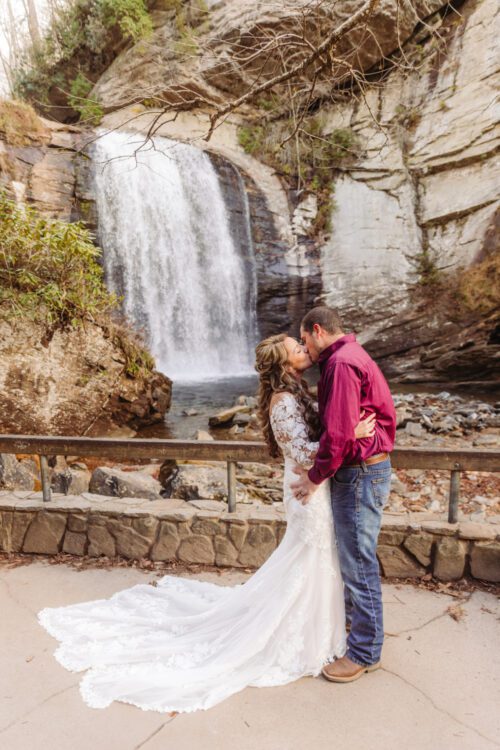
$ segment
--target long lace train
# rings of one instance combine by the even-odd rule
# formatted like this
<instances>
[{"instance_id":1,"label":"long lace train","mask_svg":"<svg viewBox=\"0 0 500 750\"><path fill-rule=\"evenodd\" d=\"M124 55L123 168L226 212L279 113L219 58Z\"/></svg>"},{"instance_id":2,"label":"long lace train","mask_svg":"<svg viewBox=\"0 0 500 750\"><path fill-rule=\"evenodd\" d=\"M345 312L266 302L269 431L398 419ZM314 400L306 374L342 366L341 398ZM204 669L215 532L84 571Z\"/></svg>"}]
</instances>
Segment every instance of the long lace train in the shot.
<instances>
[{"instance_id":1,"label":"long lace train","mask_svg":"<svg viewBox=\"0 0 500 750\"><path fill-rule=\"evenodd\" d=\"M262 687L284 684L305 675L317 675L324 663L345 652L344 603L327 486L320 486L307 506L302 506L292 496L288 486L295 476L292 470L297 461L296 449L305 450L297 431L305 430L294 398L289 396L273 409L273 425L285 455L284 501L287 512L287 529L281 544L261 568L245 584L229 587L166 575L155 585L141 584L117 593L109 599L44 610L39 614L39 621L60 643L55 656L66 669L77 672L87 670L80 684L83 699L90 707L103 708L115 700L133 704L144 710L185 712L208 708L248 686Z\"/></svg>"}]
</instances>

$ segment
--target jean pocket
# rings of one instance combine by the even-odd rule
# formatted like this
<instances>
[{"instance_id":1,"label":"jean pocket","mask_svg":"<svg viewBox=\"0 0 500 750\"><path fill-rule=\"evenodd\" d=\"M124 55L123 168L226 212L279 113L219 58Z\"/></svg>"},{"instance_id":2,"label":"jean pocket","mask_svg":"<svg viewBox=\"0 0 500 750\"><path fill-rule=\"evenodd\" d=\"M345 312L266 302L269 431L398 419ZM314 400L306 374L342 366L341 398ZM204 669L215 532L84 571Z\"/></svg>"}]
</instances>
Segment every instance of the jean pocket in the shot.
<instances>
[{"instance_id":1,"label":"jean pocket","mask_svg":"<svg viewBox=\"0 0 500 750\"><path fill-rule=\"evenodd\" d=\"M347 469L339 469L332 478L332 482L336 485L340 487L354 487L359 476L358 470L345 468Z\"/></svg>"},{"instance_id":2,"label":"jean pocket","mask_svg":"<svg viewBox=\"0 0 500 750\"><path fill-rule=\"evenodd\" d=\"M371 480L371 485L376 504L380 507L383 507L387 502L389 498L391 478L390 476L372 477Z\"/></svg>"}]
</instances>

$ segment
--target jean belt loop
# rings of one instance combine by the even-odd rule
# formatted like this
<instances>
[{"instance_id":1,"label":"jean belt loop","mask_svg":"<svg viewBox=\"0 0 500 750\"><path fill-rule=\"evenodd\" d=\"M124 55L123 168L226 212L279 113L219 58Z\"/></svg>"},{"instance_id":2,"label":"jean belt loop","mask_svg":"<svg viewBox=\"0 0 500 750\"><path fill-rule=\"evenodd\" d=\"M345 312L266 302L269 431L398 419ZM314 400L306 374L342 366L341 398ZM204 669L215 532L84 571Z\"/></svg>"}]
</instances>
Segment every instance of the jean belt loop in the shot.
<instances>
[{"instance_id":1,"label":"jean belt loop","mask_svg":"<svg viewBox=\"0 0 500 750\"><path fill-rule=\"evenodd\" d=\"M367 466L365 462L366 461L361 460L360 465L363 472L364 473L366 473L368 471Z\"/></svg>"}]
</instances>

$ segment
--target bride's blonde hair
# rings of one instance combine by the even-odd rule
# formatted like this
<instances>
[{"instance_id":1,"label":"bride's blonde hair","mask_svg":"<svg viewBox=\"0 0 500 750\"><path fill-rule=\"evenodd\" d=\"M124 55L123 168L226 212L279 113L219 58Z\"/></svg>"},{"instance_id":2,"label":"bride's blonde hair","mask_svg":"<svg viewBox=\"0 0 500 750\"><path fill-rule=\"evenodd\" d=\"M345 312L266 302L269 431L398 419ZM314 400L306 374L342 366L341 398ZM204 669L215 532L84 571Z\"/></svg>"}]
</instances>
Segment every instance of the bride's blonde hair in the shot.
<instances>
[{"instance_id":1,"label":"bride's blonde hair","mask_svg":"<svg viewBox=\"0 0 500 750\"><path fill-rule=\"evenodd\" d=\"M318 441L321 429L318 413L314 407L315 401L305 380L298 381L287 369L288 355L284 342L287 334L278 334L269 337L260 342L256 348L256 359L255 368L259 375L260 381L257 395L259 422L271 456L276 457L280 456L281 452L274 436L270 421L270 404L273 394L287 392L293 394L298 402L308 429L309 437L312 441Z\"/></svg>"}]
</instances>

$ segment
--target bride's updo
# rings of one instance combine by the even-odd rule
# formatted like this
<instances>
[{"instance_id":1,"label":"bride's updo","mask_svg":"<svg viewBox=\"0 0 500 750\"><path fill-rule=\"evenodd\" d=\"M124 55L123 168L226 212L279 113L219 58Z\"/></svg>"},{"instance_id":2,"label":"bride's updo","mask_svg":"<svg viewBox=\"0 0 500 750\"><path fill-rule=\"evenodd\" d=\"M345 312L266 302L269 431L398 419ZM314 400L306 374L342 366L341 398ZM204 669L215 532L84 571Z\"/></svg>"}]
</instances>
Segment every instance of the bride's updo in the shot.
<instances>
[{"instance_id":1,"label":"bride's updo","mask_svg":"<svg viewBox=\"0 0 500 750\"><path fill-rule=\"evenodd\" d=\"M266 338L257 345L255 368L259 375L260 382L257 395L259 423L271 455L276 458L282 455L274 436L270 421L270 402L274 393L290 393L294 395L298 402L307 426L310 440L315 441L319 439L320 431L320 421L315 405L315 401L305 380L298 380L287 370L288 354L284 343L287 334L278 334Z\"/></svg>"}]
</instances>

